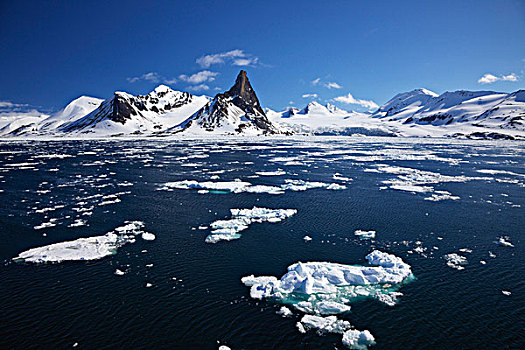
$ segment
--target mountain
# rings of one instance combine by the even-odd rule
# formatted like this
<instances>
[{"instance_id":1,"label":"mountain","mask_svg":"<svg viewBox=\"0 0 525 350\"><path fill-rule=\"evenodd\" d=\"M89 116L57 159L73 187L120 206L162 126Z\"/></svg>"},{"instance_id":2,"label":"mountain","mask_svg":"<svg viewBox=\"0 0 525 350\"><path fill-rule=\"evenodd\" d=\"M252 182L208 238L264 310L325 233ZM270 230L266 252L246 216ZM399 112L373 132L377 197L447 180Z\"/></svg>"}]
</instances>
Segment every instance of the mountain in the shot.
<instances>
[{"instance_id":1,"label":"mountain","mask_svg":"<svg viewBox=\"0 0 525 350\"><path fill-rule=\"evenodd\" d=\"M525 90L521 90L511 93L502 93L491 91L469 91L459 90L438 95L424 89L420 89L397 95L378 109L372 116L387 122L398 122L403 124L397 127L410 136L421 136L420 131L430 136L445 136L479 138L512 138L525 136Z\"/></svg>"},{"instance_id":2,"label":"mountain","mask_svg":"<svg viewBox=\"0 0 525 350\"><path fill-rule=\"evenodd\" d=\"M112 97L102 102L99 107L81 118L62 125L58 130L64 133L92 133L110 135L151 133L161 131L178 124L209 101L206 96L195 96L186 92L176 91L165 85L160 85L147 95L134 96L124 92L115 92Z\"/></svg>"},{"instance_id":3,"label":"mountain","mask_svg":"<svg viewBox=\"0 0 525 350\"><path fill-rule=\"evenodd\" d=\"M228 91L218 94L213 98L193 95L187 92L176 91L165 85L160 85L148 94L135 96L119 90L106 100L84 96L75 99L59 112L49 115L39 112L31 107L7 102L0 104L0 137L94 137L123 136L224 135L287 135L294 134L317 135L352 135L422 137L453 137L477 139L525 139L525 89L509 93L489 91L470 91L460 90L438 94L423 88L397 94L371 114L344 110L332 104L323 105L315 101L309 103L303 108L288 107L282 111L263 109L245 71L241 69L234 84Z\"/></svg>"},{"instance_id":4,"label":"mountain","mask_svg":"<svg viewBox=\"0 0 525 350\"><path fill-rule=\"evenodd\" d=\"M395 136L395 132L390 130L384 123L378 122L370 118L370 114L351 111L347 111L330 104L323 105L313 100L302 109L298 109L293 107L288 107L283 111L279 112L268 110L267 114L270 120L283 129L287 129L298 134L329 135L349 135L360 134L378 136Z\"/></svg>"},{"instance_id":5,"label":"mountain","mask_svg":"<svg viewBox=\"0 0 525 350\"><path fill-rule=\"evenodd\" d=\"M227 134L265 135L287 133L287 130L281 130L274 125L268 118L265 112L262 108L254 90L249 81L246 71L241 70L237 77L234 85L226 92L217 94L213 99L188 119L172 130L174 132L182 132L192 134L204 134L208 133Z\"/></svg>"}]
</instances>

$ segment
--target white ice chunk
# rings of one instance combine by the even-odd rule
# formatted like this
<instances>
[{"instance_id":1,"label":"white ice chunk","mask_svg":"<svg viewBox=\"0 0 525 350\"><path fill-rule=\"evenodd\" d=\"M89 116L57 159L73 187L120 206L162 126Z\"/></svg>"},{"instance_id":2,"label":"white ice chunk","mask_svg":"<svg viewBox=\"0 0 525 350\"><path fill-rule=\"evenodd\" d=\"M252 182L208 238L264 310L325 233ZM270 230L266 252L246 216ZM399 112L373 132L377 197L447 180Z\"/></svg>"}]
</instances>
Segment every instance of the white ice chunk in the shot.
<instances>
[{"instance_id":1,"label":"white ice chunk","mask_svg":"<svg viewBox=\"0 0 525 350\"><path fill-rule=\"evenodd\" d=\"M344 331L342 340L343 344L351 349L362 350L366 349L370 346L375 344L375 340L372 334L367 330L361 331L353 329L351 330Z\"/></svg>"},{"instance_id":2,"label":"white ice chunk","mask_svg":"<svg viewBox=\"0 0 525 350\"><path fill-rule=\"evenodd\" d=\"M495 243L502 246L509 247L514 247L514 246L508 239L508 237L499 237L497 241L493 242Z\"/></svg>"},{"instance_id":3,"label":"white ice chunk","mask_svg":"<svg viewBox=\"0 0 525 350\"><path fill-rule=\"evenodd\" d=\"M468 264L467 258L463 256L459 255L455 253L452 253L444 255L444 257L447 262L447 266L458 270L462 270L465 268L462 266Z\"/></svg>"},{"instance_id":4,"label":"white ice chunk","mask_svg":"<svg viewBox=\"0 0 525 350\"><path fill-rule=\"evenodd\" d=\"M282 317L288 317L293 315L292 311L288 308L286 306L282 306L278 312L276 313L282 315Z\"/></svg>"},{"instance_id":5,"label":"white ice chunk","mask_svg":"<svg viewBox=\"0 0 525 350\"><path fill-rule=\"evenodd\" d=\"M147 232L143 232L141 236L143 240L146 240L151 241L156 239L156 236L154 234Z\"/></svg>"},{"instance_id":6,"label":"white ice chunk","mask_svg":"<svg viewBox=\"0 0 525 350\"><path fill-rule=\"evenodd\" d=\"M351 329L351 324L347 321L343 320L339 320L336 316L330 316L324 317L306 314L302 318L300 322L306 329L311 328L317 329L331 333L338 333L343 334L347 330Z\"/></svg>"},{"instance_id":7,"label":"white ice chunk","mask_svg":"<svg viewBox=\"0 0 525 350\"><path fill-rule=\"evenodd\" d=\"M279 222L297 213L297 210L293 209L272 209L255 207L251 209L231 209L232 219L226 220L218 220L209 224L212 229L211 234L206 237L205 242L208 243L216 243L220 241L228 241L238 239L241 237L240 232L248 228L251 223L258 222L267 222L274 223Z\"/></svg>"},{"instance_id":8,"label":"white ice chunk","mask_svg":"<svg viewBox=\"0 0 525 350\"><path fill-rule=\"evenodd\" d=\"M361 230L355 230L354 234L360 238L363 239L368 239L375 238L376 231L372 230L367 231Z\"/></svg>"}]
</instances>

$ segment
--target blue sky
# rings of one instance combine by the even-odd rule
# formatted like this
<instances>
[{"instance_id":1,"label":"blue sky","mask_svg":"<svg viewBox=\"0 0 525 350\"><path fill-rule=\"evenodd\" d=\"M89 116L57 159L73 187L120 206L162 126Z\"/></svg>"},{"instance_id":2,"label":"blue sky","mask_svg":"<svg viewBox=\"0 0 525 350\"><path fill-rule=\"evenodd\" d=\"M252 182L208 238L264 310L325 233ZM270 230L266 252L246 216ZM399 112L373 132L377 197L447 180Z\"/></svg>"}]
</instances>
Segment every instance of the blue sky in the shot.
<instances>
[{"instance_id":1,"label":"blue sky","mask_svg":"<svg viewBox=\"0 0 525 350\"><path fill-rule=\"evenodd\" d=\"M107 98L116 90L145 94L162 82L176 89L211 95L229 88L240 68L246 69L264 107L279 109L291 104L302 106L314 98L323 103L336 100L339 106L348 109L365 110L385 102L399 92L424 87L439 93L457 89L511 91L525 87L525 1L447 1L186 1L35 1L0 1L0 101L32 105L44 110L57 110L79 95Z\"/></svg>"}]
</instances>

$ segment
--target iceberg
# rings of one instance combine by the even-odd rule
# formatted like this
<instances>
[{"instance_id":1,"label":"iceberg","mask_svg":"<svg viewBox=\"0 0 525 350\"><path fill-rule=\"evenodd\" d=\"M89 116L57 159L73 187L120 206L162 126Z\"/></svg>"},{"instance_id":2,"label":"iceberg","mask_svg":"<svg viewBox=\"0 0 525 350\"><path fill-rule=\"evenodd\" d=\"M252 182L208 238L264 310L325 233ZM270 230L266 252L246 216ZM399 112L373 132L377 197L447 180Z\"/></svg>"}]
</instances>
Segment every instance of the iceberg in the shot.
<instances>
[{"instance_id":1,"label":"iceberg","mask_svg":"<svg viewBox=\"0 0 525 350\"><path fill-rule=\"evenodd\" d=\"M107 256L116 254L118 248L128 243L134 243L136 235L143 233L142 229L144 225L141 221L132 221L109 232L104 235L85 238L81 238L71 241L61 242L30 249L21 253L12 260L19 262L40 263L57 263L65 261L80 261L97 260Z\"/></svg>"},{"instance_id":2,"label":"iceberg","mask_svg":"<svg viewBox=\"0 0 525 350\"><path fill-rule=\"evenodd\" d=\"M241 238L240 232L247 229L252 223L259 222L259 223L264 222L277 223L297 213L297 210L293 209L273 209L254 207L251 209L229 209L233 218L226 220L218 220L211 223L210 228L212 229L211 234L206 237L205 242L208 243L216 243L220 241L229 241Z\"/></svg>"},{"instance_id":3,"label":"iceberg","mask_svg":"<svg viewBox=\"0 0 525 350\"><path fill-rule=\"evenodd\" d=\"M399 295L396 291L397 287L412 275L411 267L400 258L394 255L375 250L365 257L371 266L345 265L327 262L300 262L290 265L286 274L279 279L273 276L248 276L241 279L242 283L250 288L250 296L255 299L271 298L276 299L284 303L293 305L296 309L309 313L321 314L346 312L350 309L342 306L355 299L366 297L371 297L391 305Z\"/></svg>"}]
</instances>

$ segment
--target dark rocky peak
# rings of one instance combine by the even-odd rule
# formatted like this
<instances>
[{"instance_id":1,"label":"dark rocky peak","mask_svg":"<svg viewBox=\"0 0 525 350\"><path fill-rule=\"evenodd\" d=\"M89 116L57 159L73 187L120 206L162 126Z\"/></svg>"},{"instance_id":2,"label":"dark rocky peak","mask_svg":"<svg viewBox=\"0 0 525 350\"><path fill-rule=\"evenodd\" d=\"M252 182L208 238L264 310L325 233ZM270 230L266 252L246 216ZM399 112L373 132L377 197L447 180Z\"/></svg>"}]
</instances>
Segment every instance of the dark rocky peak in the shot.
<instances>
[{"instance_id":1,"label":"dark rocky peak","mask_svg":"<svg viewBox=\"0 0 525 350\"><path fill-rule=\"evenodd\" d=\"M265 111L261 108L260 103L256 95L254 90L251 85L246 72L247 71L241 70L237 77L234 85L227 91L223 95L232 99L233 104L234 104L248 113L257 114L256 111L260 114L265 115Z\"/></svg>"}]
</instances>

